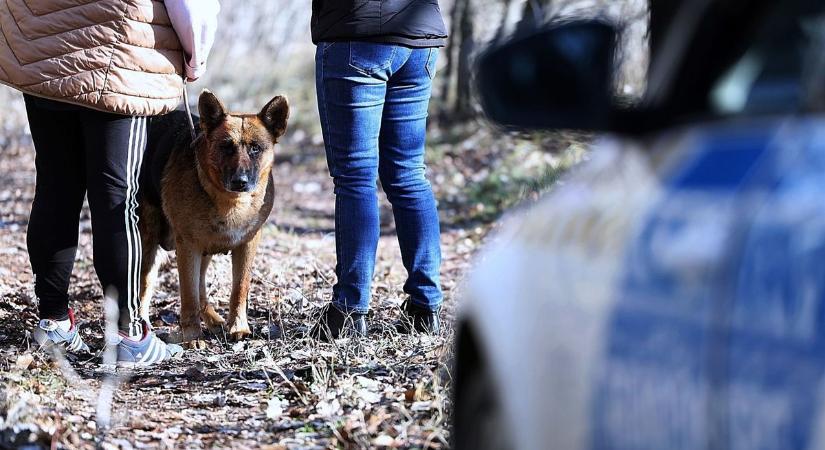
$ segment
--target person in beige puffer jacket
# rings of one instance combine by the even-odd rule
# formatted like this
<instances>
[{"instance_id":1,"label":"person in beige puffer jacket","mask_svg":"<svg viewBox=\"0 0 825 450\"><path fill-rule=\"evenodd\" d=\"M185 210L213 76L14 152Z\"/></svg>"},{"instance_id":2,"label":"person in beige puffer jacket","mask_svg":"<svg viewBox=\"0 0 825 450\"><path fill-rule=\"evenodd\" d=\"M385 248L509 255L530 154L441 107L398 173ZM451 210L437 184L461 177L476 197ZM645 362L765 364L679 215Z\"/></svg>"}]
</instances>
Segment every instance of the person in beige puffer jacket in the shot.
<instances>
[{"instance_id":1,"label":"person in beige puffer jacket","mask_svg":"<svg viewBox=\"0 0 825 450\"><path fill-rule=\"evenodd\" d=\"M138 176L152 116L169 112L179 105L185 79L194 80L203 75L217 25L219 0L0 0L0 82L23 92L36 155L36 188L27 233L27 245L33 272L41 319L33 335L41 346L59 346L69 351L89 351L79 334L74 315L69 306L68 288L78 243L79 220L84 197L88 197L92 224L94 266L106 297L116 300L119 307L119 336L110 344L117 345L118 363L147 365L181 354L182 348L162 342L140 318L138 300L141 247L137 211Z\"/></svg>"}]
</instances>

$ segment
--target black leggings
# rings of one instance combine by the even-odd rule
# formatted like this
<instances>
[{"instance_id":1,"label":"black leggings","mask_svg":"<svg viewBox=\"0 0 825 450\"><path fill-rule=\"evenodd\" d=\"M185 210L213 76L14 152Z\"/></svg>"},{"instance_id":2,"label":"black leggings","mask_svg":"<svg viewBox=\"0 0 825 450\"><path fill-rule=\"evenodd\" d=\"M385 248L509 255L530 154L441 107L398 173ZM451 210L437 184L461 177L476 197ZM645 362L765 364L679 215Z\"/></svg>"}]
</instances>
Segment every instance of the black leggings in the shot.
<instances>
[{"instance_id":1,"label":"black leggings","mask_svg":"<svg viewBox=\"0 0 825 450\"><path fill-rule=\"evenodd\" d=\"M36 151L36 187L27 234L27 245L35 281L35 292L38 298L41 318L62 319L68 315L68 288L78 243L79 219L84 198L87 194L92 223L94 267L106 297L116 299L119 309L119 329L140 335L139 278L142 253L137 214L138 176L146 143L147 118L118 115L27 96L25 100L30 128Z\"/></svg>"}]
</instances>

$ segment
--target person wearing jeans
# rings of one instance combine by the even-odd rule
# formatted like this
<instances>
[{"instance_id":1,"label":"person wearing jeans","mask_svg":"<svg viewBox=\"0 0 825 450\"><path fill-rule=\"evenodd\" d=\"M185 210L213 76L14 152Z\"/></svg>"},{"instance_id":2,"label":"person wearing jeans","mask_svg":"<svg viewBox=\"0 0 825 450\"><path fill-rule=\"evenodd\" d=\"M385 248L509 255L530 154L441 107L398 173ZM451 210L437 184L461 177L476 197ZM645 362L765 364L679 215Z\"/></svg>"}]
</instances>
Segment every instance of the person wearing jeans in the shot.
<instances>
[{"instance_id":1,"label":"person wearing jeans","mask_svg":"<svg viewBox=\"0 0 825 450\"><path fill-rule=\"evenodd\" d=\"M369 309L371 285L380 230L377 185L379 180L392 206L403 263L409 274L403 290L409 296L404 308L408 318L398 323L400 331L438 332L438 315L443 297L439 281L440 259L440 231L438 213L431 187L425 176L425 141L428 107L439 48L444 45L446 34L437 1L393 0L369 1L313 0L312 37L316 44L316 91L328 166L335 185L336 275L332 301L312 333L323 339L337 338L345 328L365 336L367 327L365 317Z\"/></svg>"}]
</instances>

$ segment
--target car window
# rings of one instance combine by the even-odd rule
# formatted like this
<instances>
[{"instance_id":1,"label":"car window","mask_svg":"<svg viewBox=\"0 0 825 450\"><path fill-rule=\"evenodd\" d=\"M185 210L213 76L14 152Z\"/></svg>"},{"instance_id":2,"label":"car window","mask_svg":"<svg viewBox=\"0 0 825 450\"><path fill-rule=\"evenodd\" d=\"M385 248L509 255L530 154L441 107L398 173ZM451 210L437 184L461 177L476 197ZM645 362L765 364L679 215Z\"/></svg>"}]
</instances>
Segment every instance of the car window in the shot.
<instances>
[{"instance_id":1,"label":"car window","mask_svg":"<svg viewBox=\"0 0 825 450\"><path fill-rule=\"evenodd\" d=\"M778 10L768 16L752 45L723 72L710 91L709 105L714 113L725 115L743 115L821 110L825 101L825 4L812 8L805 8L804 2L778 2ZM801 10L794 7L796 3L803 3Z\"/></svg>"}]
</instances>

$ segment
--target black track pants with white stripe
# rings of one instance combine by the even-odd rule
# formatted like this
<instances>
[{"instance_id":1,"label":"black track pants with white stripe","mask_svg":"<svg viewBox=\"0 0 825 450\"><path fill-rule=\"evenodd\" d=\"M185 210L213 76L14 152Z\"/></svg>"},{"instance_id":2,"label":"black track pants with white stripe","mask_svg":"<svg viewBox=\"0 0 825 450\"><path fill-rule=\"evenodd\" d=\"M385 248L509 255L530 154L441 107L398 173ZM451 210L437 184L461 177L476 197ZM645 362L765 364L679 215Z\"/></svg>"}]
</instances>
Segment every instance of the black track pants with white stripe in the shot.
<instances>
[{"instance_id":1,"label":"black track pants with white stripe","mask_svg":"<svg viewBox=\"0 0 825 450\"><path fill-rule=\"evenodd\" d=\"M139 307L139 277L142 251L138 226L137 206L138 176L146 143L148 118L118 115L26 96L27 114L36 152L35 164L37 172L36 187L27 234L27 245L35 281L35 292L38 298L41 318L61 319L68 314L68 288L77 250L81 208L87 195L91 217L94 267L104 292L117 300L119 308L119 326L122 331L140 334L141 329Z\"/></svg>"}]
</instances>

